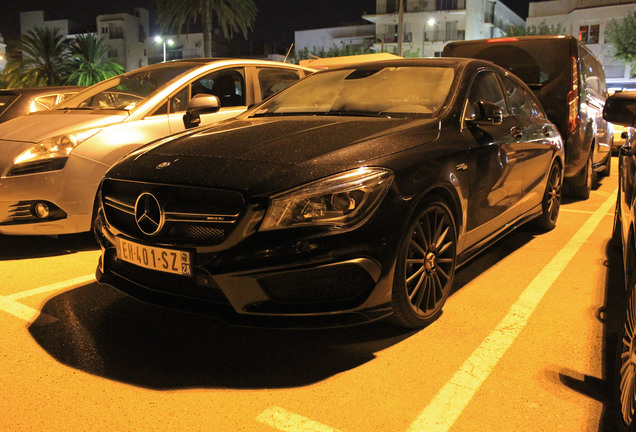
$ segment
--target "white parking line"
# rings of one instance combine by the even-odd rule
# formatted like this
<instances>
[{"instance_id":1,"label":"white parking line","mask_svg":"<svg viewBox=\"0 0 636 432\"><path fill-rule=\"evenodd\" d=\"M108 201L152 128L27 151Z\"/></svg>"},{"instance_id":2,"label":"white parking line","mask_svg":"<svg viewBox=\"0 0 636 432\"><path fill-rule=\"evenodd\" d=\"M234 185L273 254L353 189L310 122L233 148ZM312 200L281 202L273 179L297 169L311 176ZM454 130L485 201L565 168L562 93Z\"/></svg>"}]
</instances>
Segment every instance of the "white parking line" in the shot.
<instances>
[{"instance_id":1,"label":"white parking line","mask_svg":"<svg viewBox=\"0 0 636 432\"><path fill-rule=\"evenodd\" d=\"M543 297L598 225L616 201L616 190L593 214L562 249L554 257L534 279L511 307L508 313L495 329L470 356L450 380L437 394L411 425L408 432L448 432L486 379L522 330Z\"/></svg>"},{"instance_id":2,"label":"white parking line","mask_svg":"<svg viewBox=\"0 0 636 432\"><path fill-rule=\"evenodd\" d=\"M267 409L257 416L256 420L259 422L281 431L290 432L338 432L338 430L309 419L297 414L292 413L280 407L272 406Z\"/></svg>"},{"instance_id":3,"label":"white parking line","mask_svg":"<svg viewBox=\"0 0 636 432\"><path fill-rule=\"evenodd\" d=\"M72 289L92 282L96 279L93 275L88 275L66 281L37 288L12 294L7 296L0 296L0 310L19 318L29 323L33 322L40 317L41 324L47 324L56 321L58 319L16 301L26 297L55 291Z\"/></svg>"},{"instance_id":4,"label":"white parking line","mask_svg":"<svg viewBox=\"0 0 636 432\"><path fill-rule=\"evenodd\" d=\"M17 300L23 298L63 289L73 289L95 281L95 275L87 275L84 276L61 282L29 290L16 293L6 296L7 299Z\"/></svg>"}]
</instances>

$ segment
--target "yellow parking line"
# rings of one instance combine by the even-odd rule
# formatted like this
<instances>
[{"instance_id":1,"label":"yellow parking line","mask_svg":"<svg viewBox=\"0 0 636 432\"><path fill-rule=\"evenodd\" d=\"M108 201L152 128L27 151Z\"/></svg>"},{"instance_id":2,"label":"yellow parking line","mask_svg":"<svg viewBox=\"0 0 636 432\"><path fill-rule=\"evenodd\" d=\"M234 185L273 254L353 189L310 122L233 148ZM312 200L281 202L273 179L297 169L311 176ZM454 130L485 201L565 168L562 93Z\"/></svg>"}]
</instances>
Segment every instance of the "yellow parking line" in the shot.
<instances>
[{"instance_id":1,"label":"yellow parking line","mask_svg":"<svg viewBox=\"0 0 636 432\"><path fill-rule=\"evenodd\" d=\"M478 390L522 330L543 297L593 232L616 200L616 190L593 214L562 249L552 259L527 287L510 309L508 313L494 330L469 357L451 379L442 388L411 425L407 432L448 432Z\"/></svg>"}]
</instances>

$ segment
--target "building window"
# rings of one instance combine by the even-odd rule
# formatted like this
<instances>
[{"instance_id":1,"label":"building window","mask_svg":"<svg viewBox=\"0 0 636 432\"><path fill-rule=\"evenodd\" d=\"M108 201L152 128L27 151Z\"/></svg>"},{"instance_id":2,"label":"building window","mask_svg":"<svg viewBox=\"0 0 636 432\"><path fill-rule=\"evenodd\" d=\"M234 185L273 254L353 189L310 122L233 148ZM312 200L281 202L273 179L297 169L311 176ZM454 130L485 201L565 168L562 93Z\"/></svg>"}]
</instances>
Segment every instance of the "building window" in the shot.
<instances>
[{"instance_id":1,"label":"building window","mask_svg":"<svg viewBox=\"0 0 636 432\"><path fill-rule=\"evenodd\" d=\"M109 31L109 28L106 26L102 27L101 28L101 34L106 35L108 35Z\"/></svg>"},{"instance_id":2,"label":"building window","mask_svg":"<svg viewBox=\"0 0 636 432\"><path fill-rule=\"evenodd\" d=\"M600 31L599 28L599 24L595 24L591 25L584 25L580 26L579 31L579 40L586 44L595 44L599 42L599 35Z\"/></svg>"}]
</instances>

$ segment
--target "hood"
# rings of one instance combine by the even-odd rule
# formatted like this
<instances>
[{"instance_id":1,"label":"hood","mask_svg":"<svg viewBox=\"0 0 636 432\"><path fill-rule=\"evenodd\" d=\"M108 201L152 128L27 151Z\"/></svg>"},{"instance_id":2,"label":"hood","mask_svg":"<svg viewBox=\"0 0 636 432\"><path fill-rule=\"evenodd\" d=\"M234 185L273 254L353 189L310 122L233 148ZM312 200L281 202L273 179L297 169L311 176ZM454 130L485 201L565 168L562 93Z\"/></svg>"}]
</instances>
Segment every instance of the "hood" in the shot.
<instances>
[{"instance_id":1,"label":"hood","mask_svg":"<svg viewBox=\"0 0 636 432\"><path fill-rule=\"evenodd\" d=\"M0 123L0 141L13 141L30 142L35 143L47 138L78 130L109 125L121 122L129 116L124 114L110 115L104 115L102 110L94 113L83 111L44 111L18 117L10 120L6 122Z\"/></svg>"},{"instance_id":2,"label":"hood","mask_svg":"<svg viewBox=\"0 0 636 432\"><path fill-rule=\"evenodd\" d=\"M109 172L109 176L135 180L238 189L249 194L271 193L289 188L325 176L361 166L382 166L382 158L437 139L439 132L437 119L407 119L340 117L287 117L283 118L261 118L235 121L224 125L206 129L170 140L162 140L162 144L149 146L142 152L136 152L119 163Z\"/></svg>"}]
</instances>

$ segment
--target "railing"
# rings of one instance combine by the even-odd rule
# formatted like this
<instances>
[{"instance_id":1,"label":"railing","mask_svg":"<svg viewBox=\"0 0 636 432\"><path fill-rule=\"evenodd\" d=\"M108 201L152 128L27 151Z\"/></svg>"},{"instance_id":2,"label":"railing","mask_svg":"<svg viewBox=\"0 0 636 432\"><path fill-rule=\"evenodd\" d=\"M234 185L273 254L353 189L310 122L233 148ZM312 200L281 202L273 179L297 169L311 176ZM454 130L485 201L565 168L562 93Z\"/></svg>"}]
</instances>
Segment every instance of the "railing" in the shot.
<instances>
[{"instance_id":1,"label":"railing","mask_svg":"<svg viewBox=\"0 0 636 432\"><path fill-rule=\"evenodd\" d=\"M382 42L385 43L397 43L398 41L398 35L396 32L395 34L389 33L385 33L382 37ZM410 32L405 32L403 35L403 42L408 42L406 43L412 42L412 33Z\"/></svg>"},{"instance_id":2,"label":"railing","mask_svg":"<svg viewBox=\"0 0 636 432\"><path fill-rule=\"evenodd\" d=\"M458 30L454 32L448 32L437 30L435 31L428 31L424 33L424 42L439 42L446 41L465 40L465 30Z\"/></svg>"}]
</instances>

